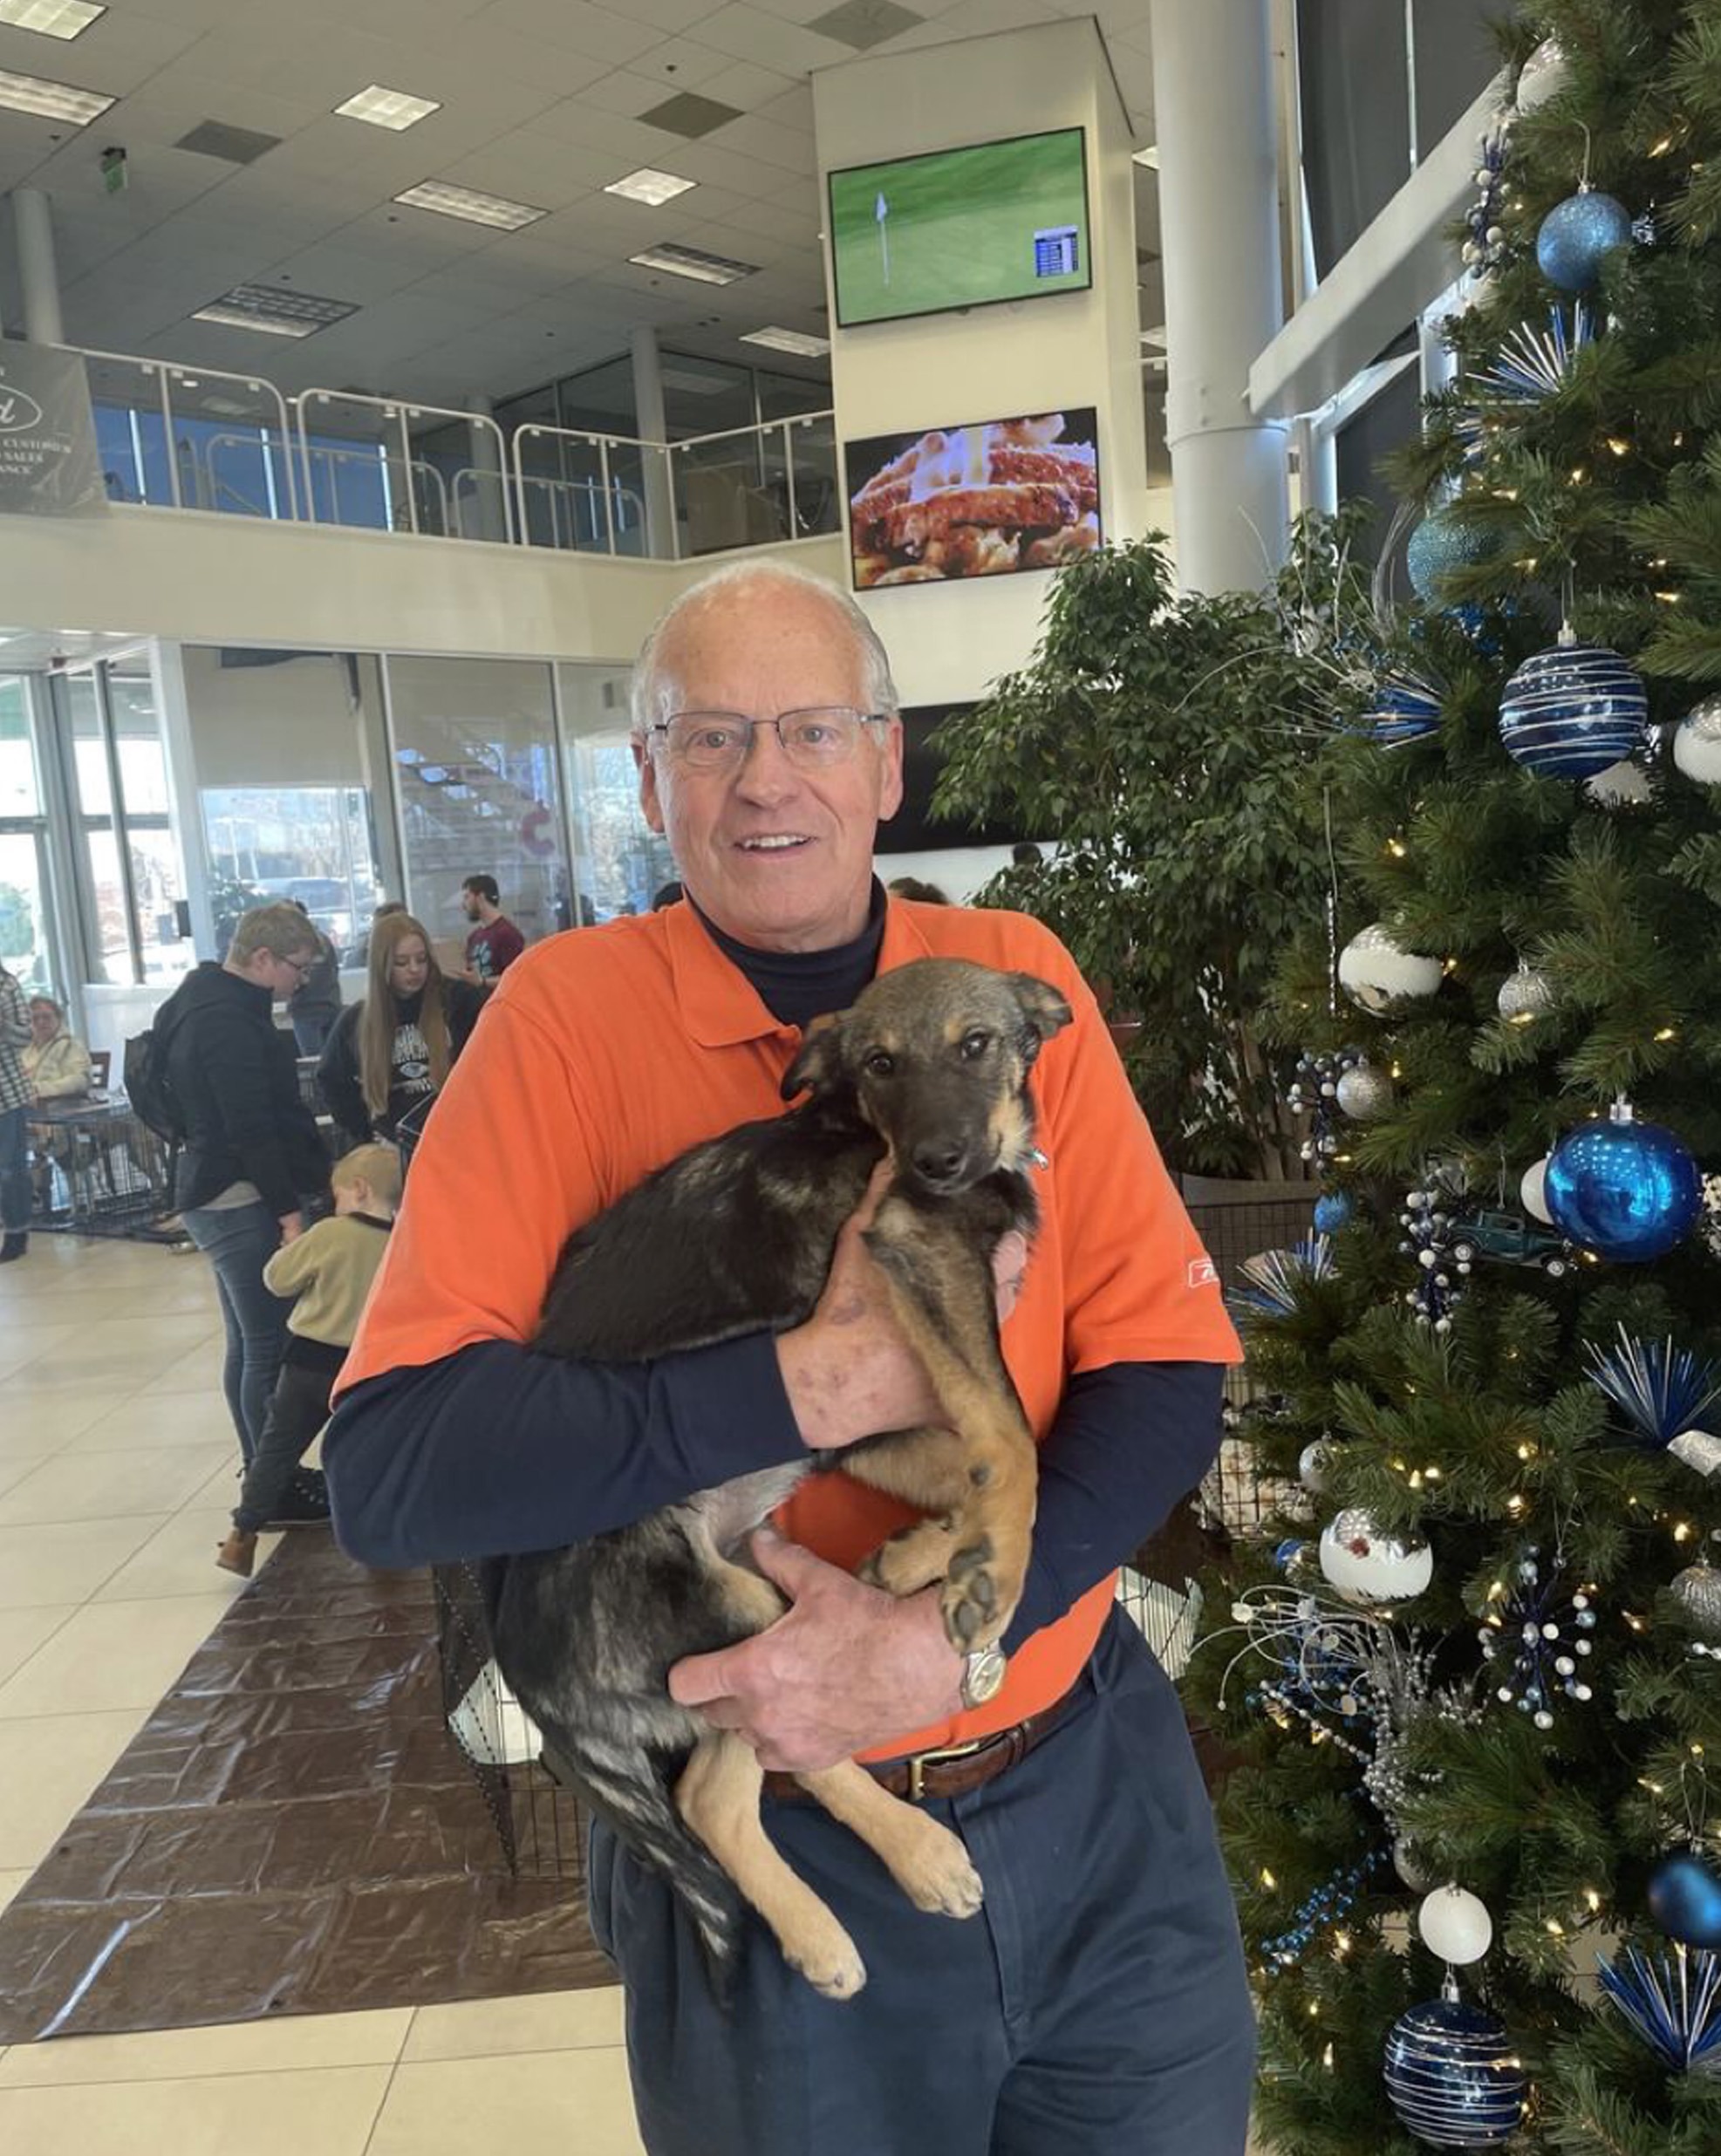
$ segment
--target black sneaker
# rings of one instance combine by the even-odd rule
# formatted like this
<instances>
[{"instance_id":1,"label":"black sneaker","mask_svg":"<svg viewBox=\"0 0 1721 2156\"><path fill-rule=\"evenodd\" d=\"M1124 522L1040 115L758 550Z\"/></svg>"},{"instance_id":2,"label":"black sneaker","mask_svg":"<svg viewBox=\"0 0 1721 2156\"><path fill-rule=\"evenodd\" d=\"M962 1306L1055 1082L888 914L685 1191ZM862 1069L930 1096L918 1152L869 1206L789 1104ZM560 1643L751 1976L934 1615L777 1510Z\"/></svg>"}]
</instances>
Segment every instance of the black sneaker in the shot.
<instances>
[{"instance_id":1,"label":"black sneaker","mask_svg":"<svg viewBox=\"0 0 1721 2156\"><path fill-rule=\"evenodd\" d=\"M331 1513L324 1477L319 1470L302 1469L296 1471L288 1493L266 1525L269 1530L328 1524Z\"/></svg>"}]
</instances>

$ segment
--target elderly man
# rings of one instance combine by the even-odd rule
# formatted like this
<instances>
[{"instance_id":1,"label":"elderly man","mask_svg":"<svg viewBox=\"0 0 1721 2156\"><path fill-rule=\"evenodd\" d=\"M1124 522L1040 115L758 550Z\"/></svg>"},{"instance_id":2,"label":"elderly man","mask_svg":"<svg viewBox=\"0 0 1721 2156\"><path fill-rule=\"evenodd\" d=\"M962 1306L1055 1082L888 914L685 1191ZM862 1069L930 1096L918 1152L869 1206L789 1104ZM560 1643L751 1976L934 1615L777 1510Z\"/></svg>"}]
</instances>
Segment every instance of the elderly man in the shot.
<instances>
[{"instance_id":1,"label":"elderly man","mask_svg":"<svg viewBox=\"0 0 1721 2156\"><path fill-rule=\"evenodd\" d=\"M812 1018L850 1003L875 972L937 953L1035 972L1057 985L1077 1013L1037 1067L1043 1222L1002 1340L1041 1450L1040 1507L1028 1593L999 1655L960 1656L945 1641L934 1591L895 1601L851 1575L904 1511L837 1476L807 1480L753 1552L792 1605L768 1632L673 1672L675 1696L747 1736L768 1770L767 1829L854 1935L871 1975L854 2002L819 2000L759 1936L727 2014L710 1999L694 1939L664 1886L597 1827L588 1880L593 1930L622 1969L637 2111L652 2156L1241 2156L1253 2043L1240 1944L1200 1781L1171 1688L1112 1604L1112 1571L1199 1477L1215 1450L1222 1365L1236 1354L1214 1278L1161 1165L1091 997L1056 940L1022 917L888 901L871 870L876 827L901 801L902 733L884 650L846 596L781 565L725 569L684 593L648 640L635 676L635 747L645 816L671 842L689 903L537 947L510 970L440 1103L413 1168L411 1199L355 1348L325 1450L340 1538L358 1557L386 1566L538 1549L594 1534L720 1480L916 1420L925 1388L858 1240L844 1236L823 1301L804 1326L632 1368L556 1362L528 1345L568 1234L689 1143L780 1109L779 1085ZM958 1923L912 1909L863 1846L785 1779L853 1754L956 1829L986 1883L982 1915Z\"/></svg>"}]
</instances>

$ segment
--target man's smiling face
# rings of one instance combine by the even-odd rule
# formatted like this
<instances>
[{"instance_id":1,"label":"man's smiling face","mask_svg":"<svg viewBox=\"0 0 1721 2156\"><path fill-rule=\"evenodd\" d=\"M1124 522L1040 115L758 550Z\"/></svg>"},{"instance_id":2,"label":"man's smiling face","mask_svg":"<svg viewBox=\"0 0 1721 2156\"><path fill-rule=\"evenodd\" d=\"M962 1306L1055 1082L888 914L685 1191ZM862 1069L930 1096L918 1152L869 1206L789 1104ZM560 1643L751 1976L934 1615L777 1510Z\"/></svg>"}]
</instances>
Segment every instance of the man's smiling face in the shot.
<instances>
[{"instance_id":1,"label":"man's smiling face","mask_svg":"<svg viewBox=\"0 0 1721 2156\"><path fill-rule=\"evenodd\" d=\"M867 921L876 826L898 808L902 797L900 723L865 727L850 759L826 769L807 771L791 764L772 727L756 726L744 764L732 772L692 773L670 756L661 733L638 746L644 810L652 828L667 835L689 895L719 927L753 948L787 951L828 949L857 936ZM656 677L668 687L664 717L675 711L724 711L759 720L816 706L868 709L863 655L838 608L811 590L764 579L696 601L671 624L659 648Z\"/></svg>"}]
</instances>

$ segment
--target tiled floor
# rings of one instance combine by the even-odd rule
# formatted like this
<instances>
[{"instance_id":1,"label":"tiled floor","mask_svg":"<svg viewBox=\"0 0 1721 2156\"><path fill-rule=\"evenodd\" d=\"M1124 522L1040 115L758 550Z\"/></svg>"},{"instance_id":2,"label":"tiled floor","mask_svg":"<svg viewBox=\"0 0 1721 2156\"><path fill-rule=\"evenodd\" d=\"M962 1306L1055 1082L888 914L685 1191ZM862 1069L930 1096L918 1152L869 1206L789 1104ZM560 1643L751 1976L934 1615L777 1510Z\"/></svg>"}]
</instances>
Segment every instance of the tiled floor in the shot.
<instances>
[{"instance_id":1,"label":"tiled floor","mask_svg":"<svg viewBox=\"0 0 1721 2156\"><path fill-rule=\"evenodd\" d=\"M0 1272L0 1907L17 1891L239 1589L212 1561L232 1501L236 1450L219 1392L220 1325L204 1262L150 1248L36 1237L25 1261ZM640 2156L622 2050L618 1993L591 1992L23 2046L0 2052L0 2150L21 2156L459 2156L509 2144L603 2156Z\"/></svg>"}]
</instances>

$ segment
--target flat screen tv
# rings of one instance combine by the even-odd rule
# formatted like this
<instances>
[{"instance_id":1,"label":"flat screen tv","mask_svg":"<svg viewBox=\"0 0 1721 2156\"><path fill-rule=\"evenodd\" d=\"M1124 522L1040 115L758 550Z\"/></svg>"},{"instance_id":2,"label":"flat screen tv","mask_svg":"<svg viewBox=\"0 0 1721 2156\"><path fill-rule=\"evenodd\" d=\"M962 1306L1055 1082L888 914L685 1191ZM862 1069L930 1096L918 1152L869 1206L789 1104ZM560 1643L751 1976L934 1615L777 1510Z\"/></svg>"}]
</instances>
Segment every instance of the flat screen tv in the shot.
<instances>
[{"instance_id":1,"label":"flat screen tv","mask_svg":"<svg viewBox=\"0 0 1721 2156\"><path fill-rule=\"evenodd\" d=\"M1092 283L1083 129L1074 127L831 171L828 181L837 320L845 328L1089 288Z\"/></svg>"},{"instance_id":2,"label":"flat screen tv","mask_svg":"<svg viewBox=\"0 0 1721 2156\"><path fill-rule=\"evenodd\" d=\"M1099 546L1102 539L1096 408L1068 409L851 441L844 445L853 579L856 589L868 590L1055 568Z\"/></svg>"},{"instance_id":3,"label":"flat screen tv","mask_svg":"<svg viewBox=\"0 0 1721 2156\"><path fill-rule=\"evenodd\" d=\"M932 795L945 761L933 740L939 728L947 719L973 706L962 702L905 708L901 714L904 731L904 799L896 816L879 826L876 849L881 856L953 849L1010 845L1029 835L1011 824L987 824L977 829L959 822L934 821L930 811ZM888 866L881 870L888 882Z\"/></svg>"}]
</instances>

